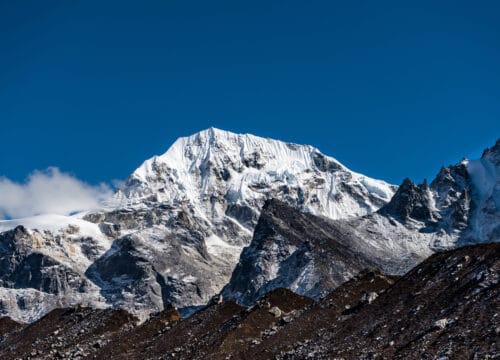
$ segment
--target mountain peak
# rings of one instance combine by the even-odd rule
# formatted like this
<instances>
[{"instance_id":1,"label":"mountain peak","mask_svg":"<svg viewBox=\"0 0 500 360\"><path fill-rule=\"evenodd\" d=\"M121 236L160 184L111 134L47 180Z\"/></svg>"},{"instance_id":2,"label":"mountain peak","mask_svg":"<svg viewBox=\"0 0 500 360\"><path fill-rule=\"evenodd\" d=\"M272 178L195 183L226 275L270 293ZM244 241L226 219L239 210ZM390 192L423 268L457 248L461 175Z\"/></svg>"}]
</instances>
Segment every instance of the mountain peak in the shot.
<instances>
[{"instance_id":1,"label":"mountain peak","mask_svg":"<svg viewBox=\"0 0 500 360\"><path fill-rule=\"evenodd\" d=\"M497 166L500 165L500 137L493 146L484 150L481 159L486 159Z\"/></svg>"},{"instance_id":2,"label":"mountain peak","mask_svg":"<svg viewBox=\"0 0 500 360\"><path fill-rule=\"evenodd\" d=\"M248 133L238 133L213 127L211 127L187 136L178 138L164 156L173 148L192 145L208 147L213 147L219 145L223 145L218 147L219 151L227 150L227 148L235 147L239 148L246 147L256 147L263 151L272 144L281 144L293 150L299 148L303 148L313 152L319 152L319 150L312 146L308 145L302 145L270 138L258 136Z\"/></svg>"},{"instance_id":3,"label":"mountain peak","mask_svg":"<svg viewBox=\"0 0 500 360\"><path fill-rule=\"evenodd\" d=\"M196 139L213 140L243 136L247 135L249 134L241 134L221 129L213 127L209 127L187 136L181 137L178 139L194 140Z\"/></svg>"},{"instance_id":4,"label":"mountain peak","mask_svg":"<svg viewBox=\"0 0 500 360\"><path fill-rule=\"evenodd\" d=\"M257 214L267 198L275 197L306 211L333 218L346 217L371 213L390 200L395 187L382 181L369 178L348 169L335 159L321 153L318 149L308 145L302 145L246 134L238 134L211 127L189 136L180 138L162 155L154 157L144 162L129 178L120 196L125 195L127 203L141 201L146 198L156 202L171 203L186 202L215 210L214 205L208 205L207 201L223 204L230 203L246 208L252 208L254 223Z\"/></svg>"},{"instance_id":5,"label":"mountain peak","mask_svg":"<svg viewBox=\"0 0 500 360\"><path fill-rule=\"evenodd\" d=\"M182 166L192 167L195 162L197 166L201 163L211 160L226 163L238 161L238 157L243 162L248 162L249 159L254 157L271 159L277 159L277 163L292 157L294 161L298 156L300 161L306 159L308 154L313 153L320 153L318 149L308 145L301 145L285 142L278 140L256 136L248 133L242 134L211 127L188 136L178 138L164 154L154 157L148 160L133 173L139 177L144 177L144 171L146 171L150 164L162 162L167 163L171 166L176 164ZM311 165L306 162L305 166ZM338 163L334 158L333 160Z\"/></svg>"},{"instance_id":6,"label":"mountain peak","mask_svg":"<svg viewBox=\"0 0 500 360\"><path fill-rule=\"evenodd\" d=\"M409 218L412 218L421 221L427 221L432 220L432 203L431 196L428 190L427 181L422 184L414 184L409 178L405 178L389 203L379 210L381 213L395 216L404 222Z\"/></svg>"},{"instance_id":7,"label":"mountain peak","mask_svg":"<svg viewBox=\"0 0 500 360\"><path fill-rule=\"evenodd\" d=\"M247 135L249 134L244 134L233 132L231 131L218 128L212 126L208 128L201 130L196 133L195 133L188 137L196 136L199 135L206 134L212 137L219 136L236 136Z\"/></svg>"}]
</instances>

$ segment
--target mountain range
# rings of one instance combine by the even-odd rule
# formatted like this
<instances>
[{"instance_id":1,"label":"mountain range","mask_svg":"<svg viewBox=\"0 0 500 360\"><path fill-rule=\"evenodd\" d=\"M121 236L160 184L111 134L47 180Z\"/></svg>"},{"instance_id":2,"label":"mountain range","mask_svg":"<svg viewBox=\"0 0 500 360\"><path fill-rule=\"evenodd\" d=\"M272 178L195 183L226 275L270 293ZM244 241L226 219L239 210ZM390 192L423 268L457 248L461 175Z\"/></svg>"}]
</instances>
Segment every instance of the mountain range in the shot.
<instances>
[{"instance_id":1,"label":"mountain range","mask_svg":"<svg viewBox=\"0 0 500 360\"><path fill-rule=\"evenodd\" d=\"M30 218L0 221L0 314L21 322L34 322L55 308L84 306L95 309L122 308L144 322L151 314L175 306L182 316L187 316L220 298L233 301L242 306L250 306L263 296L277 289L285 288L318 301L366 268L377 268L389 275L402 275L433 254L463 246L500 241L500 141L485 151L479 160L466 160L443 168L430 183L415 184L407 178L399 187L356 173L312 146L294 144L210 128L188 137L180 138L162 155L146 160L100 208L68 216L46 214Z\"/></svg>"}]
</instances>

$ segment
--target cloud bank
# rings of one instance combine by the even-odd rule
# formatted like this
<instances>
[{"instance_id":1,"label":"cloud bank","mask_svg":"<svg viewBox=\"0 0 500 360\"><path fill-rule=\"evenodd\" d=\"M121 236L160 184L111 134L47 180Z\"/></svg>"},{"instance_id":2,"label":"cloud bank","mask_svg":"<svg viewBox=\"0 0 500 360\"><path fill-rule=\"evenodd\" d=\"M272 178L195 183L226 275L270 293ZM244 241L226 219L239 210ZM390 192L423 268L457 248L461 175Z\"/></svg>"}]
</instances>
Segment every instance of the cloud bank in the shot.
<instances>
[{"instance_id":1,"label":"cloud bank","mask_svg":"<svg viewBox=\"0 0 500 360\"><path fill-rule=\"evenodd\" d=\"M0 219L11 218L18 218L50 213L55 214L68 215L74 212L82 211L92 209L98 207L101 202L109 197L112 193L111 189L106 185L102 184L97 186L93 186L79 180L70 174L62 172L57 167L51 167L44 171L34 171L27 179L24 183L17 183L5 178L0 177Z\"/></svg>"}]
</instances>

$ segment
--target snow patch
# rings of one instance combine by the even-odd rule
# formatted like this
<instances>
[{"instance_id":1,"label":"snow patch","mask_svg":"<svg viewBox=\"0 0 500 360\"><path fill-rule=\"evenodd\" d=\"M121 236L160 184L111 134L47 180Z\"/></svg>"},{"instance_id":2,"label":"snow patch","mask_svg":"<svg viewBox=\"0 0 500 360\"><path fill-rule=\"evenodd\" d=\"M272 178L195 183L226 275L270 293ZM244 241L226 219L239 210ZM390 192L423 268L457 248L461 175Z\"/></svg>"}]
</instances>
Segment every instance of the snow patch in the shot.
<instances>
[{"instance_id":1,"label":"snow patch","mask_svg":"<svg viewBox=\"0 0 500 360\"><path fill-rule=\"evenodd\" d=\"M102 233L97 225L74 216L66 216L54 214L46 214L32 217L9 220L0 220L0 233L13 229L18 226L21 225L28 229L43 231L48 231L54 233L62 233L69 228L72 227L77 230L77 235L83 237L92 237L96 239L104 239L105 237Z\"/></svg>"},{"instance_id":2,"label":"snow patch","mask_svg":"<svg viewBox=\"0 0 500 360\"><path fill-rule=\"evenodd\" d=\"M242 250L242 246L238 246L229 244L216 235L213 234L206 238L205 239L205 244L207 248L208 253L213 256L217 257L221 257L225 255L228 255L232 257L238 257Z\"/></svg>"}]
</instances>

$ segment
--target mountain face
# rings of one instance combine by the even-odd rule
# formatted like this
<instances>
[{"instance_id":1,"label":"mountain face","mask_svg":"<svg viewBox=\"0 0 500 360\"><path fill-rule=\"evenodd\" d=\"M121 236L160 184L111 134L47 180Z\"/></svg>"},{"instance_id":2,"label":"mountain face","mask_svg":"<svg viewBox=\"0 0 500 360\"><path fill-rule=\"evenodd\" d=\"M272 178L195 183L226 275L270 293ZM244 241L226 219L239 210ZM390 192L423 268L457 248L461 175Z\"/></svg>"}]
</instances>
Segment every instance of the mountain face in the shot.
<instances>
[{"instance_id":1,"label":"mountain face","mask_svg":"<svg viewBox=\"0 0 500 360\"><path fill-rule=\"evenodd\" d=\"M78 219L68 219L62 216L42 216L35 219L23 219L24 224L33 226L32 230L21 225L0 234L0 315L7 315L19 321L32 321L42 316L52 308L85 304L97 308L105 306L100 295L100 288L84 275L85 270L108 246L109 240L100 232L97 226ZM16 225L18 221L5 221L0 224L7 227Z\"/></svg>"},{"instance_id":2,"label":"mountain face","mask_svg":"<svg viewBox=\"0 0 500 360\"><path fill-rule=\"evenodd\" d=\"M425 258L418 248L411 252L405 243L397 247L385 248L366 239L354 236L351 229L340 221L324 218L301 212L282 202L274 199L266 202L255 230L251 244L243 250L238 263L228 284L222 291L223 298L236 300L240 304L248 306L255 302L258 298L276 288L287 288L298 294L318 299L324 297L334 288L348 280L365 268L392 269L405 266L411 266Z\"/></svg>"},{"instance_id":3,"label":"mountain face","mask_svg":"<svg viewBox=\"0 0 500 360\"><path fill-rule=\"evenodd\" d=\"M242 248L250 243L262 207L267 199L276 198L301 211L334 219L353 218L372 213L389 202L397 187L351 171L334 159L324 155L315 148L247 135L240 135L212 128L176 141L166 153L146 161L127 180L124 185L102 209L69 217L45 215L27 219L0 221L1 264L0 281L0 311L22 321L32 321L56 306L71 306L80 303L95 307L113 306L125 308L141 318L170 304L187 310L203 305L227 283L238 260ZM5 232L18 226L24 240L10 246L12 234ZM16 279L11 274L24 268Z\"/></svg>"},{"instance_id":4,"label":"mountain face","mask_svg":"<svg viewBox=\"0 0 500 360\"><path fill-rule=\"evenodd\" d=\"M406 179L395 194L389 203L373 214L346 221L353 226L358 236L367 237L366 229L378 242L397 237L405 241L426 244L433 252L464 245L496 241L500 241L500 139L492 148L485 150L481 158L477 160L464 160L456 165L442 168L434 180L427 186L427 182L417 185Z\"/></svg>"},{"instance_id":5,"label":"mountain face","mask_svg":"<svg viewBox=\"0 0 500 360\"><path fill-rule=\"evenodd\" d=\"M417 185L406 179L399 188L351 171L334 159L311 147L213 129L209 129L188 137L178 139L165 154L146 161L129 177L122 188L101 209L72 216L42 215L26 219L0 221L0 313L21 321L33 321L54 308L83 304L94 308L111 307L125 308L140 319L173 303L185 315L204 305L227 284L222 294L247 305L264 293L278 287L286 287L315 298L319 298L366 266L376 266L391 274L402 274L433 252L473 243L498 241L500 232L500 141L485 151L480 160L465 160L456 165L443 168L433 182Z\"/></svg>"},{"instance_id":6,"label":"mountain face","mask_svg":"<svg viewBox=\"0 0 500 360\"><path fill-rule=\"evenodd\" d=\"M108 303L139 311L162 308L169 302L179 307L203 305L226 284L237 261L242 248L249 243L264 203L268 198L277 198L303 211L335 218L357 216L373 212L390 200L394 187L352 172L332 158L327 157L314 148L246 135L239 135L214 129L210 129L187 138L179 138L164 155L147 160L132 174L112 201L114 209L108 212L87 214L84 219L112 229L118 228L120 236L113 242L113 246L88 268L86 275L102 289L102 294Z\"/></svg>"},{"instance_id":7,"label":"mountain face","mask_svg":"<svg viewBox=\"0 0 500 360\"><path fill-rule=\"evenodd\" d=\"M480 160L465 160L456 165L443 168L431 183L415 184L408 179L404 180L388 204L371 214L353 218L330 220L299 212L287 205L274 201L265 206L250 245L244 249L230 281L222 293L227 298L236 300L240 304L249 305L258 297L274 288L283 287L288 288L300 294L319 299L332 288L348 280L363 267L377 267L390 274L403 274L434 252L471 244L500 241L500 140L494 146L486 150Z\"/></svg>"},{"instance_id":8,"label":"mountain face","mask_svg":"<svg viewBox=\"0 0 500 360\"><path fill-rule=\"evenodd\" d=\"M224 225L226 217L252 231L257 221L259 212L266 199L273 198L280 199L301 210L335 219L363 215L373 212L389 201L394 192L395 187L350 171L336 160L324 155L315 148L247 135L240 135L212 128L189 137L178 139L165 154L148 160L133 173L117 196L122 205L128 206L160 203L173 205L186 204L193 206L197 215L202 216L216 226Z\"/></svg>"}]
</instances>

